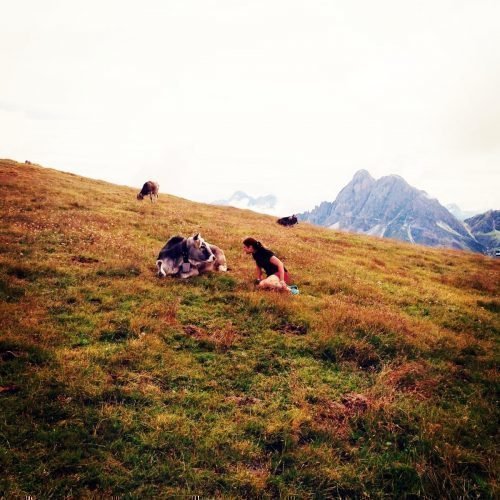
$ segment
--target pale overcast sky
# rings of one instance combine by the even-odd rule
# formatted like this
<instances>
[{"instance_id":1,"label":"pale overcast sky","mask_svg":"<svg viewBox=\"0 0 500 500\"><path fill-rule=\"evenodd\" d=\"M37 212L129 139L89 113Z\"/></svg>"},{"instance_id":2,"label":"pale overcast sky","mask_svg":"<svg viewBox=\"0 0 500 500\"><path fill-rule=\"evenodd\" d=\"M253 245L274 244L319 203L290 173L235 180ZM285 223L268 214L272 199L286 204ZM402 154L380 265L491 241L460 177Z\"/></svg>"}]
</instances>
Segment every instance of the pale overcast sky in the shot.
<instances>
[{"instance_id":1,"label":"pale overcast sky","mask_svg":"<svg viewBox=\"0 0 500 500\"><path fill-rule=\"evenodd\" d=\"M500 0L220 0L0 0L0 157L35 162L58 169L140 188L146 179L159 180L162 191L202 202L227 198L237 189L256 197L271 193L279 198L284 213L310 209L323 200L332 201L359 168L367 169L375 178L396 173L444 204L455 202L464 210L500 209Z\"/></svg>"}]
</instances>

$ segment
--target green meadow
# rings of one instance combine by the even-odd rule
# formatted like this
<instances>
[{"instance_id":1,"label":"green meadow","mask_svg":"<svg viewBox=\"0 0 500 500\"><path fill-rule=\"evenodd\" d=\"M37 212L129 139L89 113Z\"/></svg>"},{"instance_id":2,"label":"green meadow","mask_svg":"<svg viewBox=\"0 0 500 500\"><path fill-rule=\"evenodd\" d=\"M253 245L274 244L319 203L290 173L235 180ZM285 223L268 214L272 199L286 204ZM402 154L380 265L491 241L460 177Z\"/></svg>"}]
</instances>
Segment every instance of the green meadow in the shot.
<instances>
[{"instance_id":1,"label":"green meadow","mask_svg":"<svg viewBox=\"0 0 500 500\"><path fill-rule=\"evenodd\" d=\"M0 241L0 498L169 498L179 496L241 498L272 497L323 498L495 498L499 497L498 434L498 356L500 261L474 253L430 248L329 230L305 224L283 229L272 217L243 210L197 203L166 194L170 186L161 185L158 203L135 200L138 190L41 167L0 159L0 200L2 221ZM169 237L178 234L188 236L197 232L224 250L230 270L226 273L209 274L185 280L156 278L156 256ZM295 296L254 290L254 261L241 250L241 241L249 235L260 240L284 260L301 292Z\"/></svg>"}]
</instances>

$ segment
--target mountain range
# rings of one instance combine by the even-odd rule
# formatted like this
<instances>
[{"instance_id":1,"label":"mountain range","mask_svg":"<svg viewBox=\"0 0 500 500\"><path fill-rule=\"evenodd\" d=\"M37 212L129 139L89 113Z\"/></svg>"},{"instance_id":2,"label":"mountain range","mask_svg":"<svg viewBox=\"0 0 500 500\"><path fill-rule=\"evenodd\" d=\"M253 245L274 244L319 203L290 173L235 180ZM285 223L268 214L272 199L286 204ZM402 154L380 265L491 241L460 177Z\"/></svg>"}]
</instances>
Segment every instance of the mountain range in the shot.
<instances>
[{"instance_id":1,"label":"mountain range","mask_svg":"<svg viewBox=\"0 0 500 500\"><path fill-rule=\"evenodd\" d=\"M231 206L236 208L249 209L257 212L266 213L274 213L277 203L277 197L271 194L257 197L253 197L242 191L235 191L230 198L212 202L212 204L217 205Z\"/></svg>"},{"instance_id":2,"label":"mountain range","mask_svg":"<svg viewBox=\"0 0 500 500\"><path fill-rule=\"evenodd\" d=\"M487 218L485 214L468 219L472 226L460 221L446 208L435 199L429 197L427 193L411 186L401 177L397 175L384 176L376 180L365 170L359 170L352 179L340 192L334 202L323 202L312 210L298 215L299 220L305 221L330 228L390 238L436 247L444 247L488 253L500 246L498 228L498 211L492 212ZM476 227L482 230L480 239L474 232Z\"/></svg>"},{"instance_id":3,"label":"mountain range","mask_svg":"<svg viewBox=\"0 0 500 500\"><path fill-rule=\"evenodd\" d=\"M491 210L485 213L477 215L464 221L476 238L485 248L487 254L493 254L500 249L500 210Z\"/></svg>"},{"instance_id":4,"label":"mountain range","mask_svg":"<svg viewBox=\"0 0 500 500\"><path fill-rule=\"evenodd\" d=\"M464 221L467 219L480 214L481 213L480 211L464 210L455 203L451 203L446 205L445 208L447 208L453 216L454 215L458 220L462 221Z\"/></svg>"}]
</instances>

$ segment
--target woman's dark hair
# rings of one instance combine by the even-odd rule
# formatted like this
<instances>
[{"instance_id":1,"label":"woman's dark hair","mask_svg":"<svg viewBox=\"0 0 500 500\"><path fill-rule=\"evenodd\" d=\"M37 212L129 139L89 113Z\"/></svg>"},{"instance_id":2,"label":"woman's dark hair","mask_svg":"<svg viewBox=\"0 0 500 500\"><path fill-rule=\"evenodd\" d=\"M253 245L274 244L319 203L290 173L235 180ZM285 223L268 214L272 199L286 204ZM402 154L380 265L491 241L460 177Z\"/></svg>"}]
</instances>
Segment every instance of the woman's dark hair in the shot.
<instances>
[{"instance_id":1,"label":"woman's dark hair","mask_svg":"<svg viewBox=\"0 0 500 500\"><path fill-rule=\"evenodd\" d=\"M259 250L259 249L263 248L263 246L260 241L258 241L250 236L243 241L243 243L246 247L250 247L250 246L255 250Z\"/></svg>"}]
</instances>

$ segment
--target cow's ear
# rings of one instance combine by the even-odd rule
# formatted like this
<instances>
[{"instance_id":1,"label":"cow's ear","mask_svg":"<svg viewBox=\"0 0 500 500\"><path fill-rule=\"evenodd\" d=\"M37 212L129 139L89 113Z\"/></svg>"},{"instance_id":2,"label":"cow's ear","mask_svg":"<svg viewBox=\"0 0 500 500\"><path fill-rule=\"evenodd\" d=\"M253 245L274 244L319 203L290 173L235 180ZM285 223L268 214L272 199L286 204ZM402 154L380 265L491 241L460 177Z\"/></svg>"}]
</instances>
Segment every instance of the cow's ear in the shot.
<instances>
[{"instance_id":1,"label":"cow's ear","mask_svg":"<svg viewBox=\"0 0 500 500\"><path fill-rule=\"evenodd\" d=\"M194 243L195 241L195 245L198 249L201 245L201 242L200 233L198 233L193 237Z\"/></svg>"},{"instance_id":2,"label":"cow's ear","mask_svg":"<svg viewBox=\"0 0 500 500\"><path fill-rule=\"evenodd\" d=\"M194 240L198 240L198 239L200 235L200 233L197 233L193 238Z\"/></svg>"}]
</instances>

